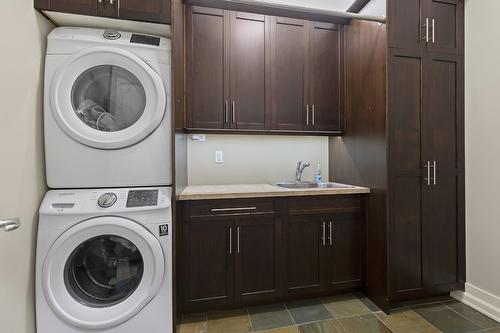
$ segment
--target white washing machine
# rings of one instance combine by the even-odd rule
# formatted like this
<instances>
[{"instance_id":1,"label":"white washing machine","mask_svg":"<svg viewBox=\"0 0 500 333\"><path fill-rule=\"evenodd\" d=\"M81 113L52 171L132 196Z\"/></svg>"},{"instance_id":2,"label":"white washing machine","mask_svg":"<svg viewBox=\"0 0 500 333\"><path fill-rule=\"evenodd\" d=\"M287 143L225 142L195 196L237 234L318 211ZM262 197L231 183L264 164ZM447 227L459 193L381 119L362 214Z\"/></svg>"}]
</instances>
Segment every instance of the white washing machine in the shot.
<instances>
[{"instance_id":1,"label":"white washing machine","mask_svg":"<svg viewBox=\"0 0 500 333\"><path fill-rule=\"evenodd\" d=\"M169 39L132 33L83 28L60 27L53 30L48 37L45 71L44 114L44 129L47 183L50 188L91 188L171 185L171 107L170 103L171 71L171 44Z\"/></svg>"},{"instance_id":2,"label":"white washing machine","mask_svg":"<svg viewBox=\"0 0 500 333\"><path fill-rule=\"evenodd\" d=\"M78 332L111 333L169 333L173 332L172 315L172 257L170 188L117 188L93 190L55 190L47 192L40 209L36 262L36 311L37 333L74 333Z\"/></svg>"}]
</instances>

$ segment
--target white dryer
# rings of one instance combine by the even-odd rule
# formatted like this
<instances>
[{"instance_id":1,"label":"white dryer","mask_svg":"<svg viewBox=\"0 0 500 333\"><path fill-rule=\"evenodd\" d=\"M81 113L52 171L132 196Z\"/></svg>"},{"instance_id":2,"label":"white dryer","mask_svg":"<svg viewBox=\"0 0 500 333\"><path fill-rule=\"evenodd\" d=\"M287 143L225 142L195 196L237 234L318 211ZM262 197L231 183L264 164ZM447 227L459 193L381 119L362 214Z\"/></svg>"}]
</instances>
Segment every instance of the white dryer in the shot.
<instances>
[{"instance_id":1,"label":"white dryer","mask_svg":"<svg viewBox=\"0 0 500 333\"><path fill-rule=\"evenodd\" d=\"M169 39L125 32L107 31L96 29L61 27L53 30L48 37L45 71L44 114L44 129L47 183L50 188L86 188L171 185L171 107L170 103L171 71L171 44Z\"/></svg>"},{"instance_id":2,"label":"white dryer","mask_svg":"<svg viewBox=\"0 0 500 333\"><path fill-rule=\"evenodd\" d=\"M74 333L78 332L119 333L169 333L173 332L172 321L172 246L170 229L171 223L171 188L119 188L94 190L56 190L48 192L41 206L37 243L36 266L36 317L38 333Z\"/></svg>"}]
</instances>

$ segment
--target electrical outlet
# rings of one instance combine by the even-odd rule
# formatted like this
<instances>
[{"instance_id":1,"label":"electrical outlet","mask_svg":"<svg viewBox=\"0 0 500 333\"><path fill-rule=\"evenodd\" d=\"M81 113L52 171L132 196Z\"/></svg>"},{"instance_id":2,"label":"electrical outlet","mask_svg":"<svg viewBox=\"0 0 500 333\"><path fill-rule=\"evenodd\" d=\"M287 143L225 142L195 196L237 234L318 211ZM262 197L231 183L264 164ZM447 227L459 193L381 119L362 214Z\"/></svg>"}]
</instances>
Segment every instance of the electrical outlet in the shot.
<instances>
[{"instance_id":1,"label":"electrical outlet","mask_svg":"<svg viewBox=\"0 0 500 333\"><path fill-rule=\"evenodd\" d=\"M206 140L206 135L204 134L192 134L191 137L192 140L196 142L205 142Z\"/></svg>"},{"instance_id":2,"label":"electrical outlet","mask_svg":"<svg viewBox=\"0 0 500 333\"><path fill-rule=\"evenodd\" d=\"M215 162L219 164L222 164L223 162L223 151L219 150L218 149L215 153Z\"/></svg>"}]
</instances>

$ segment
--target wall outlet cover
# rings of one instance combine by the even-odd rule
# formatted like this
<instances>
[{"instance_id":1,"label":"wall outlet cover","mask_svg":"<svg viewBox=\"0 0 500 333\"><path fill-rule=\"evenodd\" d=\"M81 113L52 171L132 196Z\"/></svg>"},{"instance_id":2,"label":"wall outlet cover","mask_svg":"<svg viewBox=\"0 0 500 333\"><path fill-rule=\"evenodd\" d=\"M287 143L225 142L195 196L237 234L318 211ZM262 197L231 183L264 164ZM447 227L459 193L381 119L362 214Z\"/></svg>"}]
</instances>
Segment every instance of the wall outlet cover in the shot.
<instances>
[{"instance_id":1,"label":"wall outlet cover","mask_svg":"<svg viewBox=\"0 0 500 333\"><path fill-rule=\"evenodd\" d=\"M223 152L222 150L219 150L215 151L215 162L219 164L222 164L223 162Z\"/></svg>"},{"instance_id":2,"label":"wall outlet cover","mask_svg":"<svg viewBox=\"0 0 500 333\"><path fill-rule=\"evenodd\" d=\"M198 142L205 142L206 140L206 135L204 134L192 134L191 137L192 140Z\"/></svg>"}]
</instances>

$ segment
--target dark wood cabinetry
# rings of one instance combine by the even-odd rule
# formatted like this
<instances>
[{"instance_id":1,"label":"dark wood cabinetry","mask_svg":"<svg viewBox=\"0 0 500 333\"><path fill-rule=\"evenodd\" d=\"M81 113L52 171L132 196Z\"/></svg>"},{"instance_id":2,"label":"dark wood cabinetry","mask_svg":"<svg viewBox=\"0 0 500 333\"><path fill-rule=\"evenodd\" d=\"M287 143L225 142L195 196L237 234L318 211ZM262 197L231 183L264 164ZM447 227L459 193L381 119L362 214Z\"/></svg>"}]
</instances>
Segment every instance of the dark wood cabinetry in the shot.
<instances>
[{"instance_id":1,"label":"dark wood cabinetry","mask_svg":"<svg viewBox=\"0 0 500 333\"><path fill-rule=\"evenodd\" d=\"M243 129L264 130L269 122L266 111L269 106L269 56L268 52L269 30L269 18L263 15L234 12L202 7L189 7L187 18L187 65L188 103L187 124L188 128L207 129Z\"/></svg>"},{"instance_id":2,"label":"dark wood cabinetry","mask_svg":"<svg viewBox=\"0 0 500 333\"><path fill-rule=\"evenodd\" d=\"M224 30L227 31L228 17L224 10L190 6L186 19L186 33L188 37L186 43L187 65L187 107L190 111L187 115L187 122L189 127L198 128L204 128L221 129L226 127L228 122L224 112L228 110L227 99L228 92L225 82L228 82L226 58L227 49Z\"/></svg>"},{"instance_id":3,"label":"dark wood cabinetry","mask_svg":"<svg viewBox=\"0 0 500 333\"><path fill-rule=\"evenodd\" d=\"M208 221L203 220L193 221L183 226L183 236L182 240L185 257L191 264L185 267L185 272L186 284L190 287L186 291L186 301L191 307L202 306L220 306L232 303L234 295L233 288L234 279L233 275L232 246L231 242L232 234L232 222L222 218L213 218Z\"/></svg>"},{"instance_id":4,"label":"dark wood cabinetry","mask_svg":"<svg viewBox=\"0 0 500 333\"><path fill-rule=\"evenodd\" d=\"M281 224L274 218L273 214L263 214L265 215L248 216L239 218L235 224L236 247L235 262L235 287L236 301L242 303L272 299L275 299L281 296L279 263L280 259L279 253L281 246Z\"/></svg>"},{"instance_id":5,"label":"dark wood cabinetry","mask_svg":"<svg viewBox=\"0 0 500 333\"><path fill-rule=\"evenodd\" d=\"M322 274L322 259L324 251L321 239L320 223L322 226L322 221L321 216L306 216L299 216L289 217L286 234L287 238L287 269L286 273L287 287L287 294L292 295L311 294L320 292L323 288L324 283Z\"/></svg>"},{"instance_id":6,"label":"dark wood cabinetry","mask_svg":"<svg viewBox=\"0 0 500 333\"><path fill-rule=\"evenodd\" d=\"M341 116L342 115L341 108L341 84L340 79L341 75L341 38L340 29L338 25L326 23L312 22L309 31L309 50L310 54L309 61L309 95L308 102L310 110L310 116L309 125L311 129L322 131L338 131L342 129Z\"/></svg>"},{"instance_id":7,"label":"dark wood cabinetry","mask_svg":"<svg viewBox=\"0 0 500 333\"><path fill-rule=\"evenodd\" d=\"M286 272L287 282L287 294L292 296L339 290L346 290L361 287L362 283L362 260L363 236L361 218L362 199L358 196L340 196L338 197L319 197L310 199L298 198L292 198L287 201L288 207L288 220L286 227L287 268Z\"/></svg>"},{"instance_id":8,"label":"dark wood cabinetry","mask_svg":"<svg viewBox=\"0 0 500 333\"><path fill-rule=\"evenodd\" d=\"M191 6L187 15L187 130L245 132L286 132L297 133L308 132L341 133L341 49L340 26L334 24L320 23L301 20Z\"/></svg>"},{"instance_id":9,"label":"dark wood cabinetry","mask_svg":"<svg viewBox=\"0 0 500 333\"><path fill-rule=\"evenodd\" d=\"M273 17L273 53L274 65L272 69L273 73L273 98L274 122L276 129L283 130L299 131L304 130L306 124L307 84L307 32L306 21L285 18Z\"/></svg>"},{"instance_id":10,"label":"dark wood cabinetry","mask_svg":"<svg viewBox=\"0 0 500 333\"><path fill-rule=\"evenodd\" d=\"M388 48L385 44L385 28L369 22L354 22L345 27L346 62L346 116L349 120L343 140L331 140L331 178L341 182L351 183L378 189L370 195L367 212L366 247L366 291L369 297L385 311L389 311L391 303L437 295L464 288L465 271L464 184L464 153L463 0L388 0ZM370 92L357 82L360 80L369 81ZM387 101L378 98L387 95Z\"/></svg>"},{"instance_id":11,"label":"dark wood cabinetry","mask_svg":"<svg viewBox=\"0 0 500 333\"><path fill-rule=\"evenodd\" d=\"M390 205L395 213L389 217L391 238L389 244L390 282L390 293L394 299L405 299L459 288L461 272L458 251L460 247L458 241L463 215L463 107L463 64L461 55L432 52L428 50L404 49L390 49L389 65L389 121L390 167L393 171L390 175L391 188Z\"/></svg>"},{"instance_id":12,"label":"dark wood cabinetry","mask_svg":"<svg viewBox=\"0 0 500 333\"><path fill-rule=\"evenodd\" d=\"M36 9L42 10L84 15L106 17L146 22L170 24L171 0L147 0L143 1L133 0L35 0L34 5Z\"/></svg>"},{"instance_id":13,"label":"dark wood cabinetry","mask_svg":"<svg viewBox=\"0 0 500 333\"><path fill-rule=\"evenodd\" d=\"M203 311L209 309L227 308L300 297L308 297L327 293L359 289L362 284L362 197L358 195L300 198L277 198L188 201L182 203L185 218L182 230L183 235L181 291L184 311Z\"/></svg>"},{"instance_id":14,"label":"dark wood cabinetry","mask_svg":"<svg viewBox=\"0 0 500 333\"><path fill-rule=\"evenodd\" d=\"M273 200L253 199L245 200L214 200L185 203L184 210L187 217L183 224L183 239L184 245L182 257L183 267L183 306L186 310L193 311L214 308L230 307L234 304L256 302L280 297L280 285L279 256L281 237L281 221L275 217Z\"/></svg>"},{"instance_id":15,"label":"dark wood cabinetry","mask_svg":"<svg viewBox=\"0 0 500 333\"><path fill-rule=\"evenodd\" d=\"M463 0L402 0L398 1L390 1L388 6L391 19L389 33L389 46L394 48L413 49L422 48L429 51L447 53L459 53L463 54L463 39L464 15Z\"/></svg>"}]
</instances>

